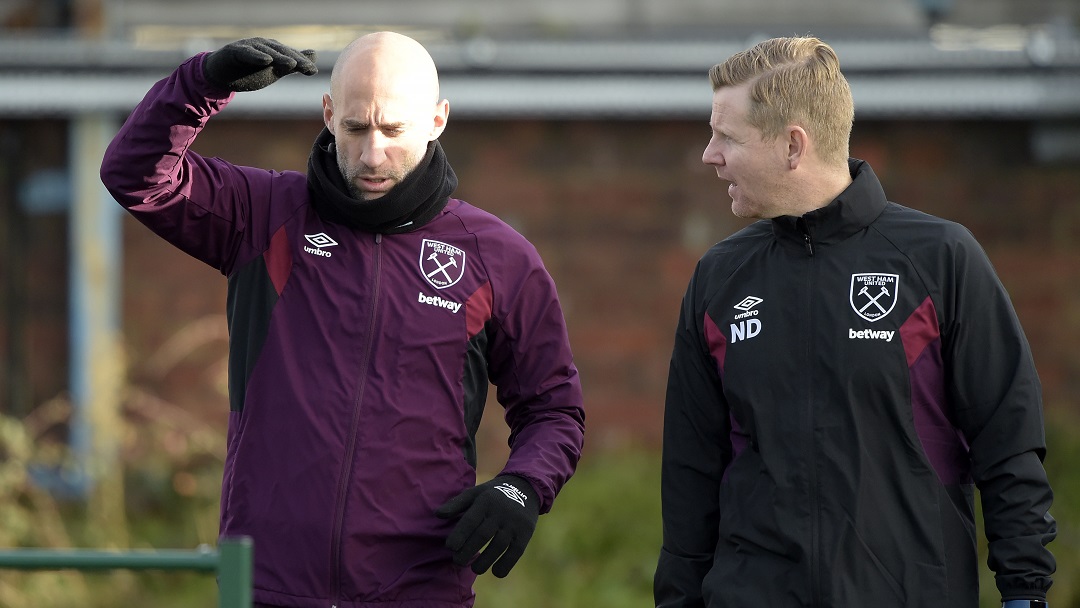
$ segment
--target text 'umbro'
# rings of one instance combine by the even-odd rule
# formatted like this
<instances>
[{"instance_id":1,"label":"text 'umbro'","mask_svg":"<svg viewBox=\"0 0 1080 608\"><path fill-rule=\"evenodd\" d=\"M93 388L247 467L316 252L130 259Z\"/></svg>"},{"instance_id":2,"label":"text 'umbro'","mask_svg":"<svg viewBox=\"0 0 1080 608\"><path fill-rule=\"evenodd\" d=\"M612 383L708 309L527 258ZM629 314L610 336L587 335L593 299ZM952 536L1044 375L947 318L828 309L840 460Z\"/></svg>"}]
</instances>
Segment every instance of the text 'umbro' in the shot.
<instances>
[{"instance_id":1,"label":"text 'umbro'","mask_svg":"<svg viewBox=\"0 0 1080 608\"><path fill-rule=\"evenodd\" d=\"M306 252L316 255L324 257L330 257L333 255L329 252L318 248L312 248L304 245L303 250Z\"/></svg>"}]
</instances>

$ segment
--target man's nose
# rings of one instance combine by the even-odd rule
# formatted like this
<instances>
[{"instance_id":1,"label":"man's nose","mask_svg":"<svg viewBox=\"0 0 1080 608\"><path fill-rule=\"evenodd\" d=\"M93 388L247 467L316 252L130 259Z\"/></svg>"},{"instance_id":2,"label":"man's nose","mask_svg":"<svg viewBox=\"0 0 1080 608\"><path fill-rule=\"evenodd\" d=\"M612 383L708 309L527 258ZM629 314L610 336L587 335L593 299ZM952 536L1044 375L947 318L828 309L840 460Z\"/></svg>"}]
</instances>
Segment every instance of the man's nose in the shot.
<instances>
[{"instance_id":1,"label":"man's nose","mask_svg":"<svg viewBox=\"0 0 1080 608\"><path fill-rule=\"evenodd\" d=\"M387 138L382 133L377 130L373 130L363 143L361 153L361 162L365 165L373 168L381 166L386 159Z\"/></svg>"},{"instance_id":2,"label":"man's nose","mask_svg":"<svg viewBox=\"0 0 1080 608\"><path fill-rule=\"evenodd\" d=\"M724 164L724 158L718 149L710 143L704 150L702 156L702 162L707 165L713 166L722 165Z\"/></svg>"}]
</instances>

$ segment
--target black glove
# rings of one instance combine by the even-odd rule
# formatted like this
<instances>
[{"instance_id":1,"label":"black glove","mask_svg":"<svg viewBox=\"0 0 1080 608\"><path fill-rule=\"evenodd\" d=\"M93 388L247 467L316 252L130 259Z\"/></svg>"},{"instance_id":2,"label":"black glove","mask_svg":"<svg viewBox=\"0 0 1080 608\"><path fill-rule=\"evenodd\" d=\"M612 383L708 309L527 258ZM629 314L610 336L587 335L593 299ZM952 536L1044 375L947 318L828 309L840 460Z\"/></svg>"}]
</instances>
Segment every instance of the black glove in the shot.
<instances>
[{"instance_id":1,"label":"black glove","mask_svg":"<svg viewBox=\"0 0 1080 608\"><path fill-rule=\"evenodd\" d=\"M438 518L449 519L464 513L445 543L454 553L454 562L463 568L486 544L486 549L472 563L472 570L477 574L483 574L490 566L495 577L504 578L522 555L535 529L539 515L539 501L535 490L525 479L511 475L503 475L462 492L435 511Z\"/></svg>"},{"instance_id":2,"label":"black glove","mask_svg":"<svg viewBox=\"0 0 1080 608\"><path fill-rule=\"evenodd\" d=\"M297 72L307 75L313 75L319 72L315 63L316 53L312 50L298 51L275 40L257 37L235 41L209 54L204 63L204 73L207 79L215 85L232 91L253 91L269 86L285 75Z\"/></svg>"}]
</instances>

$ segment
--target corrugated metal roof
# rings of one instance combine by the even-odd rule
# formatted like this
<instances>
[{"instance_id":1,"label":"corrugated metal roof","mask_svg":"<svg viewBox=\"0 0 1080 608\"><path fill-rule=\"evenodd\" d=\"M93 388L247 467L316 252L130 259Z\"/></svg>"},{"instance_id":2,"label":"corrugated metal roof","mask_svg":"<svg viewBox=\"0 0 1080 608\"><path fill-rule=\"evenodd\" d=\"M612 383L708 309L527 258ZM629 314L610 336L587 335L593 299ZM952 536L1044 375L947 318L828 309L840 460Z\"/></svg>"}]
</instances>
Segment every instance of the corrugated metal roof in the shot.
<instances>
[{"instance_id":1,"label":"corrugated metal roof","mask_svg":"<svg viewBox=\"0 0 1080 608\"><path fill-rule=\"evenodd\" d=\"M476 119L524 117L596 118L707 117L711 93L706 76L708 67L764 37L753 37L718 41L548 40L496 41L484 39L432 43L428 46L440 67L443 92L456 116ZM833 41L851 85L859 118L922 117L1062 118L1080 116L1080 43L1074 38L1039 36L1037 31L997 41L997 45L968 40L902 39ZM196 50L147 50L116 42L87 42L75 40L0 40L0 116L68 115L89 112L128 112L151 85ZM239 95L228 111L231 116L320 116L320 96L328 87L328 76L336 53L321 52L321 75L311 78L292 76L260 92Z\"/></svg>"}]
</instances>

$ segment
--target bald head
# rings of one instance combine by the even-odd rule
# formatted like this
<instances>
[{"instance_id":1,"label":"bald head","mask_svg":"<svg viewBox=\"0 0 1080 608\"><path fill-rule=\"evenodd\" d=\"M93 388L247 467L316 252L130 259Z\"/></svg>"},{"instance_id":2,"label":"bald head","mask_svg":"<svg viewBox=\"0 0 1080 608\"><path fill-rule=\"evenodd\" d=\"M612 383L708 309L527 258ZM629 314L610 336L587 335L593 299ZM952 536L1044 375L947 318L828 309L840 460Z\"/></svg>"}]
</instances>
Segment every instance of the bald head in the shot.
<instances>
[{"instance_id":1,"label":"bald head","mask_svg":"<svg viewBox=\"0 0 1080 608\"><path fill-rule=\"evenodd\" d=\"M331 75L330 92L322 97L325 127L335 136L338 164L353 196L360 200L376 200L405 178L424 156L430 142L438 138L447 124L449 102L440 99L437 69L431 56L419 42L406 36L390 32L378 32L356 39L340 53Z\"/></svg>"},{"instance_id":2,"label":"bald head","mask_svg":"<svg viewBox=\"0 0 1080 608\"><path fill-rule=\"evenodd\" d=\"M345 84L355 78L367 79L383 87L405 88L419 98L435 103L439 101L439 88L437 68L428 51L417 41L407 36L392 32L376 32L356 39L342 50L337 59L331 74L331 95L335 97Z\"/></svg>"}]
</instances>

